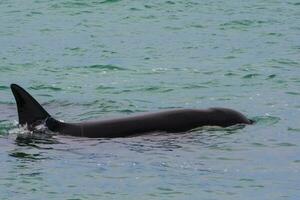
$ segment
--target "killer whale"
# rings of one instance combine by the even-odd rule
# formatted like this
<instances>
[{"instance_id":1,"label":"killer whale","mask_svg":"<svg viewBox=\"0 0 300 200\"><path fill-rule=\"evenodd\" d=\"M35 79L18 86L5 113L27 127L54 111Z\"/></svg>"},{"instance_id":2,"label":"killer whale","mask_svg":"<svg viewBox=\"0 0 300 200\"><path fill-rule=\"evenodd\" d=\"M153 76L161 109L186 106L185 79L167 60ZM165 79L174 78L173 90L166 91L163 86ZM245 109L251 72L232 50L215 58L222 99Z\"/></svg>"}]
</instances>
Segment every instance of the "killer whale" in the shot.
<instances>
[{"instance_id":1,"label":"killer whale","mask_svg":"<svg viewBox=\"0 0 300 200\"><path fill-rule=\"evenodd\" d=\"M105 138L124 137L149 133L158 131L165 132L182 132L203 126L217 126L226 127L238 124L252 124L253 121L249 119L239 112L228 108L191 109L179 109L167 110L158 112L142 114L114 119L110 119L92 122L67 123L56 120L27 92L21 87L15 84L11 84L11 89L16 101L19 121L19 125L27 125L28 130L34 130L35 126L44 123L47 128L52 131L61 134L76 136L95 138Z\"/></svg>"}]
</instances>

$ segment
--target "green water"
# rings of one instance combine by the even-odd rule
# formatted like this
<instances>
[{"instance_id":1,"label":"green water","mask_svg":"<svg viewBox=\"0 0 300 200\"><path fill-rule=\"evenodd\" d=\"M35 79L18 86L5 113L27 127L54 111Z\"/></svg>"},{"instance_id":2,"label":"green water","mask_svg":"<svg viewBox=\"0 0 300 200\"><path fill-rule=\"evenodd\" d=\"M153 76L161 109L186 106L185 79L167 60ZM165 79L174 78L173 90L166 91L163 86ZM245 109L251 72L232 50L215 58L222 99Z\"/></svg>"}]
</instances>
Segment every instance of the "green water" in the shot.
<instances>
[{"instance_id":1,"label":"green water","mask_svg":"<svg viewBox=\"0 0 300 200\"><path fill-rule=\"evenodd\" d=\"M88 1L62 0L45 1L39 0L31 1L1 0L0 8L0 199L190 199L300 199L300 194L300 45L300 3L296 1L190 1L132 1L118 0ZM15 102L9 88L10 83L18 83L28 90L54 117L67 121L77 121L109 118L142 112L173 108L203 108L219 106L237 109L258 122L254 125L239 129L206 128L184 134L155 135L103 140L59 136L41 139L16 139L23 131L17 128L17 115Z\"/></svg>"}]
</instances>

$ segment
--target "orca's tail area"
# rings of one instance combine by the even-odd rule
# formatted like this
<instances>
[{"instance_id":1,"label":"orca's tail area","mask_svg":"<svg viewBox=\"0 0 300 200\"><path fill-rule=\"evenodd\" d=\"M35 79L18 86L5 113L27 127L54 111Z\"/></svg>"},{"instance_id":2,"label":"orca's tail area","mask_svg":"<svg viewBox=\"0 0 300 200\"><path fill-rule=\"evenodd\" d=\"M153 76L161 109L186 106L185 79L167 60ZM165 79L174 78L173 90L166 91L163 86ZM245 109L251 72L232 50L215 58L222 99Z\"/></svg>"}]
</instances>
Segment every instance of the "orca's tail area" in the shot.
<instances>
[{"instance_id":1,"label":"orca's tail area","mask_svg":"<svg viewBox=\"0 0 300 200\"><path fill-rule=\"evenodd\" d=\"M48 118L51 117L45 109L27 92L21 87L15 84L11 84L11 89L16 101L19 119L19 124L23 125L27 124L28 128L31 129L36 125L40 124Z\"/></svg>"}]
</instances>

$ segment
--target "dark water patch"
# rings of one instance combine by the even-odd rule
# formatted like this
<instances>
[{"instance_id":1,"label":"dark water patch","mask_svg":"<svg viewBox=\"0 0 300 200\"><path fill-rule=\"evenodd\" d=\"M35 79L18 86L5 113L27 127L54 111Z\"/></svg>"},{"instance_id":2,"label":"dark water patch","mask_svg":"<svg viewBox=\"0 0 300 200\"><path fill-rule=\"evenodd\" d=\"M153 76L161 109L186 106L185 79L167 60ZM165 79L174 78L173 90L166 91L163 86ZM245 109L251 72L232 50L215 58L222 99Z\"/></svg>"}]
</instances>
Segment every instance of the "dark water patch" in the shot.
<instances>
[{"instance_id":1,"label":"dark water patch","mask_svg":"<svg viewBox=\"0 0 300 200\"><path fill-rule=\"evenodd\" d=\"M67 200L83 200L83 198L67 198ZM111 193L114 194L116 193Z\"/></svg>"},{"instance_id":2,"label":"dark water patch","mask_svg":"<svg viewBox=\"0 0 300 200\"><path fill-rule=\"evenodd\" d=\"M0 85L0 90L6 90L10 88L7 86Z\"/></svg>"},{"instance_id":3,"label":"dark water patch","mask_svg":"<svg viewBox=\"0 0 300 200\"><path fill-rule=\"evenodd\" d=\"M21 176L34 177L42 175L42 173L40 172L33 172L29 173L22 173L20 174ZM36 191L36 189L31 190L34 191Z\"/></svg>"},{"instance_id":4,"label":"dark water patch","mask_svg":"<svg viewBox=\"0 0 300 200\"><path fill-rule=\"evenodd\" d=\"M149 86L151 87L147 87L139 89L139 91L152 92L158 92L165 93L173 91L173 89L171 88L167 88L159 86Z\"/></svg>"},{"instance_id":5,"label":"dark water patch","mask_svg":"<svg viewBox=\"0 0 300 200\"><path fill-rule=\"evenodd\" d=\"M244 182L254 182L256 180L249 178L242 178L240 179L239 180L239 181Z\"/></svg>"},{"instance_id":6,"label":"dark water patch","mask_svg":"<svg viewBox=\"0 0 300 200\"><path fill-rule=\"evenodd\" d=\"M64 7L71 8L80 8L89 7L93 6L89 4L88 1L84 1L70 0L71 1L63 2L60 4Z\"/></svg>"},{"instance_id":7,"label":"dark water patch","mask_svg":"<svg viewBox=\"0 0 300 200\"><path fill-rule=\"evenodd\" d=\"M288 131L300 133L300 128L296 128L288 127L287 131L288 129Z\"/></svg>"},{"instance_id":8,"label":"dark water patch","mask_svg":"<svg viewBox=\"0 0 300 200\"><path fill-rule=\"evenodd\" d=\"M274 36L279 37L284 36L282 35L284 34L280 33L271 32L266 34L269 36Z\"/></svg>"},{"instance_id":9,"label":"dark water patch","mask_svg":"<svg viewBox=\"0 0 300 200\"><path fill-rule=\"evenodd\" d=\"M93 13L93 11L87 10L81 10L77 12L76 12L70 15L78 15L85 14L89 14ZM86 24L82 23L84 24L78 23L86 27L90 27L90 25ZM93 25L96 27L103 27L101 25L97 24L98 25ZM92 34L91 36L93 36Z\"/></svg>"},{"instance_id":10,"label":"dark water patch","mask_svg":"<svg viewBox=\"0 0 300 200\"><path fill-rule=\"evenodd\" d=\"M98 90L111 90L116 88L109 86L105 86L101 85L103 86L99 86L95 89Z\"/></svg>"},{"instance_id":11,"label":"dark water patch","mask_svg":"<svg viewBox=\"0 0 300 200\"><path fill-rule=\"evenodd\" d=\"M41 33L50 33L54 31L54 30L47 28L43 28L39 30Z\"/></svg>"},{"instance_id":12,"label":"dark water patch","mask_svg":"<svg viewBox=\"0 0 300 200\"><path fill-rule=\"evenodd\" d=\"M183 27L169 26L165 26L164 29L171 30L171 31L182 30L183 28Z\"/></svg>"},{"instance_id":13,"label":"dark water patch","mask_svg":"<svg viewBox=\"0 0 300 200\"><path fill-rule=\"evenodd\" d=\"M300 92L296 92L292 91L294 92L290 91L289 92L285 92L286 94L298 96L300 95Z\"/></svg>"},{"instance_id":14,"label":"dark water patch","mask_svg":"<svg viewBox=\"0 0 300 200\"><path fill-rule=\"evenodd\" d=\"M296 6L300 6L300 2L288 2L288 4Z\"/></svg>"},{"instance_id":15,"label":"dark water patch","mask_svg":"<svg viewBox=\"0 0 300 200\"><path fill-rule=\"evenodd\" d=\"M266 186L262 185L251 185L248 187L255 188L264 188Z\"/></svg>"},{"instance_id":16,"label":"dark water patch","mask_svg":"<svg viewBox=\"0 0 300 200\"><path fill-rule=\"evenodd\" d=\"M41 154L37 153L38 154L31 154L23 152L19 152L17 151L18 152L13 152L8 155L10 156L21 159L30 160L40 160L42 159Z\"/></svg>"},{"instance_id":17,"label":"dark water patch","mask_svg":"<svg viewBox=\"0 0 300 200\"><path fill-rule=\"evenodd\" d=\"M159 110L163 110L174 109L180 109L183 107L177 106L161 106L157 107ZM148 112L148 110L145 110L145 112Z\"/></svg>"},{"instance_id":18,"label":"dark water patch","mask_svg":"<svg viewBox=\"0 0 300 200\"><path fill-rule=\"evenodd\" d=\"M170 188L164 187L157 187L159 188L155 188L157 189L159 194L162 195L167 195L171 197L176 197L171 195L175 195L184 194L183 192L176 191Z\"/></svg>"},{"instance_id":19,"label":"dark water patch","mask_svg":"<svg viewBox=\"0 0 300 200\"><path fill-rule=\"evenodd\" d=\"M66 48L65 49L65 50L77 52L79 52L88 51L85 49L83 49L79 47L75 47L73 48L68 47Z\"/></svg>"},{"instance_id":20,"label":"dark water patch","mask_svg":"<svg viewBox=\"0 0 300 200\"><path fill-rule=\"evenodd\" d=\"M33 86L29 87L29 89L36 90L45 90L56 91L60 91L63 89L55 86L53 86L49 85L51 86L46 85L48 86L44 85L35 85L37 86Z\"/></svg>"},{"instance_id":21,"label":"dark water patch","mask_svg":"<svg viewBox=\"0 0 300 200\"><path fill-rule=\"evenodd\" d=\"M40 149L49 150L54 148L50 146L46 146L44 145L48 145L59 144L60 143L56 138L41 136L43 134L40 134L40 136L36 136L37 134L35 136L28 134L18 134L17 139L16 137L15 143L17 146L24 147L32 147L38 149Z\"/></svg>"},{"instance_id":22,"label":"dark water patch","mask_svg":"<svg viewBox=\"0 0 300 200\"><path fill-rule=\"evenodd\" d=\"M38 16L43 15L43 13L38 11L33 11L28 14L26 14L26 16L31 17L36 15L40 15Z\"/></svg>"},{"instance_id":23,"label":"dark water patch","mask_svg":"<svg viewBox=\"0 0 300 200\"><path fill-rule=\"evenodd\" d=\"M269 75L266 79L269 80L267 79L272 79L276 77L278 75L274 74Z\"/></svg>"},{"instance_id":24,"label":"dark water patch","mask_svg":"<svg viewBox=\"0 0 300 200\"><path fill-rule=\"evenodd\" d=\"M232 55L231 55L230 56L226 56L223 58L228 60L231 59L235 59L237 57Z\"/></svg>"},{"instance_id":25,"label":"dark water patch","mask_svg":"<svg viewBox=\"0 0 300 200\"><path fill-rule=\"evenodd\" d=\"M122 110L118 110L118 112L128 114L136 113L137 111L136 110L126 109L120 109Z\"/></svg>"},{"instance_id":26,"label":"dark water patch","mask_svg":"<svg viewBox=\"0 0 300 200\"><path fill-rule=\"evenodd\" d=\"M254 78L261 75L256 73L252 73L250 74L245 75L241 78L248 79Z\"/></svg>"},{"instance_id":27,"label":"dark water patch","mask_svg":"<svg viewBox=\"0 0 300 200\"><path fill-rule=\"evenodd\" d=\"M239 75L233 72L227 72L229 73L225 73L224 76L236 76Z\"/></svg>"},{"instance_id":28,"label":"dark water patch","mask_svg":"<svg viewBox=\"0 0 300 200\"><path fill-rule=\"evenodd\" d=\"M103 65L98 64L94 65L87 66L84 68L95 69L105 70L112 71L119 71L128 70L128 69L112 65Z\"/></svg>"},{"instance_id":29,"label":"dark water patch","mask_svg":"<svg viewBox=\"0 0 300 200\"><path fill-rule=\"evenodd\" d=\"M145 8L150 9L156 7L153 5L146 4L148 5L144 5Z\"/></svg>"},{"instance_id":30,"label":"dark water patch","mask_svg":"<svg viewBox=\"0 0 300 200\"><path fill-rule=\"evenodd\" d=\"M44 71L49 72L59 73L63 70L61 68L47 67L43 69Z\"/></svg>"},{"instance_id":31,"label":"dark water patch","mask_svg":"<svg viewBox=\"0 0 300 200\"><path fill-rule=\"evenodd\" d=\"M190 27L200 29L202 29L208 27L203 25L197 24L194 24L190 25Z\"/></svg>"},{"instance_id":32,"label":"dark water patch","mask_svg":"<svg viewBox=\"0 0 300 200\"><path fill-rule=\"evenodd\" d=\"M261 143L257 142L254 142L250 144L256 147L268 147L268 145Z\"/></svg>"},{"instance_id":33,"label":"dark water patch","mask_svg":"<svg viewBox=\"0 0 300 200\"><path fill-rule=\"evenodd\" d=\"M224 157L218 157L215 159L225 161L241 161L246 160L242 158L238 158Z\"/></svg>"},{"instance_id":34,"label":"dark water patch","mask_svg":"<svg viewBox=\"0 0 300 200\"><path fill-rule=\"evenodd\" d=\"M300 45L294 45L290 48L296 50L300 50Z\"/></svg>"},{"instance_id":35,"label":"dark water patch","mask_svg":"<svg viewBox=\"0 0 300 200\"><path fill-rule=\"evenodd\" d=\"M181 49L198 49L198 47L196 46L186 46Z\"/></svg>"},{"instance_id":36,"label":"dark water patch","mask_svg":"<svg viewBox=\"0 0 300 200\"><path fill-rule=\"evenodd\" d=\"M149 111L148 110L140 109L116 109L115 111L118 113L132 114L136 115L135 114L137 115L141 113L145 113Z\"/></svg>"},{"instance_id":37,"label":"dark water patch","mask_svg":"<svg viewBox=\"0 0 300 200\"><path fill-rule=\"evenodd\" d=\"M116 94L129 93L134 91L131 89L122 89L124 90L114 91L110 93L112 94Z\"/></svg>"},{"instance_id":38,"label":"dark water patch","mask_svg":"<svg viewBox=\"0 0 300 200\"><path fill-rule=\"evenodd\" d=\"M104 0L106 1L102 1L99 3L105 4L116 3L122 1L120 0Z\"/></svg>"},{"instance_id":39,"label":"dark water patch","mask_svg":"<svg viewBox=\"0 0 300 200\"><path fill-rule=\"evenodd\" d=\"M214 86L218 86L219 84L219 80L215 79L216 80L205 81L200 83L201 85Z\"/></svg>"},{"instance_id":40,"label":"dark water patch","mask_svg":"<svg viewBox=\"0 0 300 200\"><path fill-rule=\"evenodd\" d=\"M114 54L118 53L115 51L105 50L101 51L104 53Z\"/></svg>"},{"instance_id":41,"label":"dark water patch","mask_svg":"<svg viewBox=\"0 0 300 200\"><path fill-rule=\"evenodd\" d=\"M198 89L203 88L207 88L209 87L205 85L195 84L188 84L184 86L181 88L186 89Z\"/></svg>"},{"instance_id":42,"label":"dark water patch","mask_svg":"<svg viewBox=\"0 0 300 200\"><path fill-rule=\"evenodd\" d=\"M175 2L171 1L167 1L164 3L171 5L175 5Z\"/></svg>"},{"instance_id":43,"label":"dark water patch","mask_svg":"<svg viewBox=\"0 0 300 200\"><path fill-rule=\"evenodd\" d=\"M128 10L133 11L141 11L142 9L137 8L133 7L132 7Z\"/></svg>"}]
</instances>

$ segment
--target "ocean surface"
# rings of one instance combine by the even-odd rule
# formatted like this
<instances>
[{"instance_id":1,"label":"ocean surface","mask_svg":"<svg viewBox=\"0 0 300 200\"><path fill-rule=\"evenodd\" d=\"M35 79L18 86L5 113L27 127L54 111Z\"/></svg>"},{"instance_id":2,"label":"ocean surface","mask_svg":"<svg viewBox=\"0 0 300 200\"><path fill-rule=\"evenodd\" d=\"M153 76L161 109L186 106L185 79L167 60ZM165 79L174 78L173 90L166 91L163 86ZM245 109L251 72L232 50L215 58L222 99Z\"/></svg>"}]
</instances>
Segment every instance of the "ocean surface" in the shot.
<instances>
[{"instance_id":1,"label":"ocean surface","mask_svg":"<svg viewBox=\"0 0 300 200\"><path fill-rule=\"evenodd\" d=\"M238 1L156 0L150 1L130 0L51 0L30 0L26 1L0 0L0 200L18 200L63 199L67 200L104 199L255 199L300 199L300 4L299 0L275 1ZM29 91L55 118L70 122L109 118L174 108L190 108L229 107L240 111L256 121L254 125L227 128L207 127L182 134L157 133L136 137L109 139L93 139L62 136L28 137L25 130L17 126L18 119L15 101L9 87L11 83L17 83Z\"/></svg>"}]
</instances>

